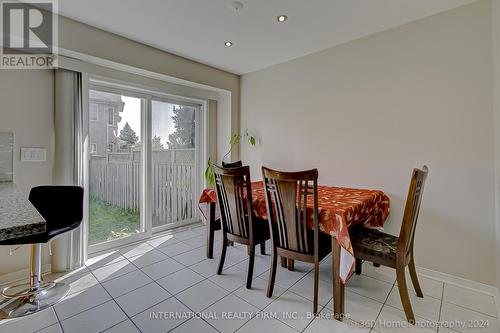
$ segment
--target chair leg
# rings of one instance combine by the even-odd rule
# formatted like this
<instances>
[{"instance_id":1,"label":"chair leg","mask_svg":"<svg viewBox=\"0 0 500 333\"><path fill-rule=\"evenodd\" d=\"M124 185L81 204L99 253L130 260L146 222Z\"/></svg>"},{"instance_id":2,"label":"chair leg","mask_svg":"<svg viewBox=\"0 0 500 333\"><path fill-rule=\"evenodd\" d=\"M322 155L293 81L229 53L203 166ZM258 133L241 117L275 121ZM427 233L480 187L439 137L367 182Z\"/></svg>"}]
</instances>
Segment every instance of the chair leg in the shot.
<instances>
[{"instance_id":1,"label":"chair leg","mask_svg":"<svg viewBox=\"0 0 500 333\"><path fill-rule=\"evenodd\" d=\"M265 242L261 242L263 243L260 243L260 251L261 255L266 255Z\"/></svg>"},{"instance_id":2,"label":"chair leg","mask_svg":"<svg viewBox=\"0 0 500 333\"><path fill-rule=\"evenodd\" d=\"M272 297L274 286L276 274L277 260L277 253L276 248L273 247L271 251L271 265L269 273L269 278L268 282L267 295L265 295L269 298ZM283 260L284 258L282 256L281 261L283 265Z\"/></svg>"},{"instance_id":3,"label":"chair leg","mask_svg":"<svg viewBox=\"0 0 500 333\"><path fill-rule=\"evenodd\" d=\"M287 266L287 258L283 257L280 257L281 261L281 267L286 268Z\"/></svg>"},{"instance_id":4,"label":"chair leg","mask_svg":"<svg viewBox=\"0 0 500 333\"><path fill-rule=\"evenodd\" d=\"M217 275L220 275L222 272L225 259L226 251L228 245L226 236L224 234L223 238L221 252L219 260L219 264L217 272Z\"/></svg>"},{"instance_id":5,"label":"chair leg","mask_svg":"<svg viewBox=\"0 0 500 333\"><path fill-rule=\"evenodd\" d=\"M253 277L253 273L255 257L255 245L249 245L249 259L246 288L249 289L251 289L252 281Z\"/></svg>"},{"instance_id":6,"label":"chair leg","mask_svg":"<svg viewBox=\"0 0 500 333\"><path fill-rule=\"evenodd\" d=\"M209 209L209 218L207 222L207 241L206 256L211 259L213 258L214 238L215 228L214 223L215 225L215 204L211 203Z\"/></svg>"},{"instance_id":7,"label":"chair leg","mask_svg":"<svg viewBox=\"0 0 500 333\"><path fill-rule=\"evenodd\" d=\"M405 278L404 266L396 267L397 282L401 300L407 319L410 324L415 324L415 319L414 314L412 309Z\"/></svg>"},{"instance_id":8,"label":"chair leg","mask_svg":"<svg viewBox=\"0 0 500 333\"><path fill-rule=\"evenodd\" d=\"M288 259L288 270L290 271L294 271L294 260L292 259Z\"/></svg>"},{"instance_id":9,"label":"chair leg","mask_svg":"<svg viewBox=\"0 0 500 333\"><path fill-rule=\"evenodd\" d=\"M409 270L411 279L416 293L418 297L423 298L423 293L418 280L415 264L413 256L413 253L409 263Z\"/></svg>"},{"instance_id":10,"label":"chair leg","mask_svg":"<svg viewBox=\"0 0 500 333\"><path fill-rule=\"evenodd\" d=\"M362 274L362 260L360 259L355 259L355 273L358 275Z\"/></svg>"},{"instance_id":11,"label":"chair leg","mask_svg":"<svg viewBox=\"0 0 500 333\"><path fill-rule=\"evenodd\" d=\"M313 305L313 314L316 315L317 315L318 311L318 299L319 279L319 264L317 260L316 261L314 264L314 286Z\"/></svg>"}]
</instances>

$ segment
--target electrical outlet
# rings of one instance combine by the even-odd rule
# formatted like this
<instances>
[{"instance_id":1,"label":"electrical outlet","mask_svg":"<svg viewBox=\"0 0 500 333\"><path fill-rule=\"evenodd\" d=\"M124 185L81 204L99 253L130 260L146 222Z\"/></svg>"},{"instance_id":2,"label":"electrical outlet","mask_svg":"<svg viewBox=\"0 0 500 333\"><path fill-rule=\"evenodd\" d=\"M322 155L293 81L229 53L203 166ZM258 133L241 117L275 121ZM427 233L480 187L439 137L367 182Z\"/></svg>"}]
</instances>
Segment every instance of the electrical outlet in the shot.
<instances>
[{"instance_id":1,"label":"electrical outlet","mask_svg":"<svg viewBox=\"0 0 500 333\"><path fill-rule=\"evenodd\" d=\"M47 149L45 148L21 148L21 161L26 162L45 162L46 160L46 155Z\"/></svg>"}]
</instances>

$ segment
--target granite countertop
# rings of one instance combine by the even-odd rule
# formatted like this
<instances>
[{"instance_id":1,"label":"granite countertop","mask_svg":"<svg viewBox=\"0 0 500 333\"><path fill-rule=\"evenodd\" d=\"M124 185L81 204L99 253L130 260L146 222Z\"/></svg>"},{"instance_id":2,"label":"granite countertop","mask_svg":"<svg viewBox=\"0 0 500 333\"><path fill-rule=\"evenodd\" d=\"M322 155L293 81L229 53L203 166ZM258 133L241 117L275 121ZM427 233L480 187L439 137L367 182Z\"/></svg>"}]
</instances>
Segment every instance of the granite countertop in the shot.
<instances>
[{"instance_id":1,"label":"granite countertop","mask_svg":"<svg viewBox=\"0 0 500 333\"><path fill-rule=\"evenodd\" d=\"M9 182L0 183L0 242L4 240L25 236L27 236L46 231L46 221L39 213L29 201L24 193L17 189L16 184Z\"/></svg>"}]
</instances>

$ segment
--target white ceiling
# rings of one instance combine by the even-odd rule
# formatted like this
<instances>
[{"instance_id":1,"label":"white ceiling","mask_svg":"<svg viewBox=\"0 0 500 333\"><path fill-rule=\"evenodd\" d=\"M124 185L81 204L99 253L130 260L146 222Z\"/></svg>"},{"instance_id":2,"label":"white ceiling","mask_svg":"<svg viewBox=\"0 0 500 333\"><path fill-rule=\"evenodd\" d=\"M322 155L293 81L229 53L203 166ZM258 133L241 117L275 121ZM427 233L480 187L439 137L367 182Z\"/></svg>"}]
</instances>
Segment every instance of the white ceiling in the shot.
<instances>
[{"instance_id":1,"label":"white ceiling","mask_svg":"<svg viewBox=\"0 0 500 333\"><path fill-rule=\"evenodd\" d=\"M247 73L327 48L459 6L473 2L475 0L240 0L245 6L239 13L230 8L232 1L222 0L59 0L59 12L65 16L169 52L238 74ZM275 17L284 13L289 19L284 23L278 23ZM230 48L223 46L228 39L235 44Z\"/></svg>"}]
</instances>

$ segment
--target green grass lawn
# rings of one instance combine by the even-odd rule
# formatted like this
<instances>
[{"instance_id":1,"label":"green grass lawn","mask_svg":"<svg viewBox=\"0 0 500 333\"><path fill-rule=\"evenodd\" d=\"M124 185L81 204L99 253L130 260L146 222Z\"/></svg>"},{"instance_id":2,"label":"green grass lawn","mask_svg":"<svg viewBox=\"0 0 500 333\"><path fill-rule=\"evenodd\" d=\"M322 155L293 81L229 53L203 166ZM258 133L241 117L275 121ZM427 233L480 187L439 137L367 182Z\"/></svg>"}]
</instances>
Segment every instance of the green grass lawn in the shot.
<instances>
[{"instance_id":1,"label":"green grass lawn","mask_svg":"<svg viewBox=\"0 0 500 333\"><path fill-rule=\"evenodd\" d=\"M89 203L89 244L95 244L120 238L126 237L132 234L139 232L140 224L140 220L139 211L134 211L117 207L112 205L107 204L99 200L91 199Z\"/></svg>"}]
</instances>

